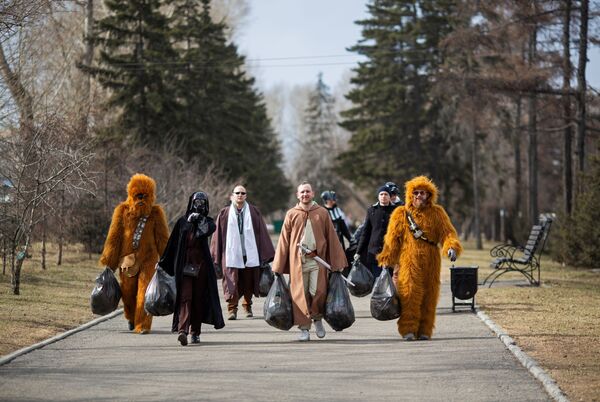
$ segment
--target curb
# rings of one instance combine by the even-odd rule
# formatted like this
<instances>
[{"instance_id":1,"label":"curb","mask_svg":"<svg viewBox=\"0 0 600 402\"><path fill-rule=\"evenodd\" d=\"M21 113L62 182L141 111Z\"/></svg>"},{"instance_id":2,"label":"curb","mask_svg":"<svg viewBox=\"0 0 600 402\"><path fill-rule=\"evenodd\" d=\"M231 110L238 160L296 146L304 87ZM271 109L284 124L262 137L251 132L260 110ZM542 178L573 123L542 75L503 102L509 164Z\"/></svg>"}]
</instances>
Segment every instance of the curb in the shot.
<instances>
[{"instance_id":1,"label":"curb","mask_svg":"<svg viewBox=\"0 0 600 402\"><path fill-rule=\"evenodd\" d=\"M8 363L18 357L63 339L76 333L84 330L115 317L123 313L123 309L121 308L111 313L88 322L78 327L59 334L40 342L18 350L10 354L0 358L0 366Z\"/></svg>"},{"instance_id":2,"label":"curb","mask_svg":"<svg viewBox=\"0 0 600 402\"><path fill-rule=\"evenodd\" d=\"M541 368L535 360L527 355L506 332L506 331L496 324L484 313L477 308L477 315L496 335L531 374L542 383L547 393L557 402L567 402L569 401L567 397L546 371Z\"/></svg>"}]
</instances>

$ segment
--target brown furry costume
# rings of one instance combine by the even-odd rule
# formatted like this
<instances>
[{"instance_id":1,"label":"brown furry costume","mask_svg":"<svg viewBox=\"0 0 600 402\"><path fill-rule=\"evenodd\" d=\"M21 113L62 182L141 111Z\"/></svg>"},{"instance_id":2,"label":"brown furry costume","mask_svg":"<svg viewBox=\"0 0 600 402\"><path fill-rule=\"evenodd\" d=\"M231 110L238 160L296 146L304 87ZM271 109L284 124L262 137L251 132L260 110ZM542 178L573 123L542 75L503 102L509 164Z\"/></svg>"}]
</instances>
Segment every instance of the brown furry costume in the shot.
<instances>
[{"instance_id":1,"label":"brown furry costume","mask_svg":"<svg viewBox=\"0 0 600 402\"><path fill-rule=\"evenodd\" d=\"M139 273L131 278L121 271L120 278L125 317L134 328L136 333L149 333L153 318L144 311L144 297L147 286L155 271L155 267L167 244L169 232L164 211L160 206L154 205L156 184L152 178L142 174L134 174L127 185L128 199L117 206L114 211L109 231L100 261L101 264L110 267L113 271L119 268L123 257L134 252L133 245L133 236L141 216L148 216L136 253L136 260L140 265ZM135 197L139 194L144 194L143 200Z\"/></svg>"},{"instance_id":2,"label":"brown furry costume","mask_svg":"<svg viewBox=\"0 0 600 402\"><path fill-rule=\"evenodd\" d=\"M402 312L398 324L399 333L403 336L411 332L418 337L423 336L431 337L433 331L437 304L439 298L441 261L439 247L422 240L414 238L407 221L406 210L411 213L415 221L428 239L442 246L442 252L445 257L451 247L459 256L462 248L457 237L457 233L444 209L436 204L438 191L434 183L425 176L419 176L405 183L405 197L406 205L396 208L390 218L389 225L385 236L383 249L377 258L380 266L399 267L397 286L401 302ZM431 194L422 208L415 208L412 194L415 189L424 189Z\"/></svg>"}]
</instances>

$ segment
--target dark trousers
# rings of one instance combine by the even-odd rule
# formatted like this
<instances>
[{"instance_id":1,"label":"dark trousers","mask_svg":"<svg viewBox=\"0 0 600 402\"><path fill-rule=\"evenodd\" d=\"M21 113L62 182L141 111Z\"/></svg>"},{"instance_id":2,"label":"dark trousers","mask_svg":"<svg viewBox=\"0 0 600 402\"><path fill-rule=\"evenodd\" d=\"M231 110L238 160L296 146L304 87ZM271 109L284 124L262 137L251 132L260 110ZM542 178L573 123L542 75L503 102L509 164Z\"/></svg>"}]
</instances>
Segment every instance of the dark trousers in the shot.
<instances>
[{"instance_id":1,"label":"dark trousers","mask_svg":"<svg viewBox=\"0 0 600 402\"><path fill-rule=\"evenodd\" d=\"M381 273L382 269L378 264L376 259L376 255L368 252L367 257L367 267L371 272L376 279Z\"/></svg>"},{"instance_id":2,"label":"dark trousers","mask_svg":"<svg viewBox=\"0 0 600 402\"><path fill-rule=\"evenodd\" d=\"M183 276L181 287L181 293L179 303L179 321L178 332L188 334L191 326L191 335L200 335L201 331L202 317L204 309L208 307L208 275L203 264L197 277Z\"/></svg>"},{"instance_id":3,"label":"dark trousers","mask_svg":"<svg viewBox=\"0 0 600 402\"><path fill-rule=\"evenodd\" d=\"M254 276L255 270L260 268L246 268L242 269L236 269L237 273L237 290L231 298L227 300L228 308L228 313L237 312L239 300L243 295L243 306L246 311L250 310L252 305L252 298L254 291Z\"/></svg>"}]
</instances>

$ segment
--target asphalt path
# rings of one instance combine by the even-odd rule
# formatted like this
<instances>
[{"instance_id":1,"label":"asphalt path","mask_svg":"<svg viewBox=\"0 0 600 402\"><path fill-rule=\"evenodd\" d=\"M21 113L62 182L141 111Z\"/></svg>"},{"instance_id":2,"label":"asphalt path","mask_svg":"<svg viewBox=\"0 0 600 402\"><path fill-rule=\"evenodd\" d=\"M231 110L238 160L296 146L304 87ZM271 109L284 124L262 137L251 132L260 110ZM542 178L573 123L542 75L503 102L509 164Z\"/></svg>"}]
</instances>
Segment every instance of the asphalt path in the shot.
<instances>
[{"instance_id":1,"label":"asphalt path","mask_svg":"<svg viewBox=\"0 0 600 402\"><path fill-rule=\"evenodd\" d=\"M0 400L19 401L142 400L146 401L193 400L294 401L299 400L352 401L547 401L551 399L540 384L481 320L466 307L452 313L449 284L444 282L433 340L405 342L398 335L395 321L377 321L369 315L369 297L352 299L357 319L351 328L336 333L325 324L327 336L319 340L311 329L311 342L297 342L298 330L281 331L267 325L262 316L263 298L254 300L255 317L229 321L221 331L204 325L200 344L183 347L176 341L177 335L170 332L171 316L155 318L151 335L138 335L127 330L127 323L121 315L19 357L0 367Z\"/></svg>"}]
</instances>

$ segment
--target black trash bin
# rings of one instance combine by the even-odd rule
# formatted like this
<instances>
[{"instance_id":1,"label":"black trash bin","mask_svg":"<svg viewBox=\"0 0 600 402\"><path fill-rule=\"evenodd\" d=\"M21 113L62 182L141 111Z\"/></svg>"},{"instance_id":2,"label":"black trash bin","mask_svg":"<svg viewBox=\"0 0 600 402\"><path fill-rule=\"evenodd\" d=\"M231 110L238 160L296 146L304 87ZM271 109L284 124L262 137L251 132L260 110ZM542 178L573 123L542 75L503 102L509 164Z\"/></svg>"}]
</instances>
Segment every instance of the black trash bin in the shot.
<instances>
[{"instance_id":1,"label":"black trash bin","mask_svg":"<svg viewBox=\"0 0 600 402\"><path fill-rule=\"evenodd\" d=\"M466 306L471 306L471 310L475 312L475 294L477 293L478 285L478 266L462 267L456 267L452 266L450 269L451 275L452 307L452 312L456 311L455 306L459 305ZM456 302L455 299L464 300L472 300L469 302Z\"/></svg>"}]
</instances>

